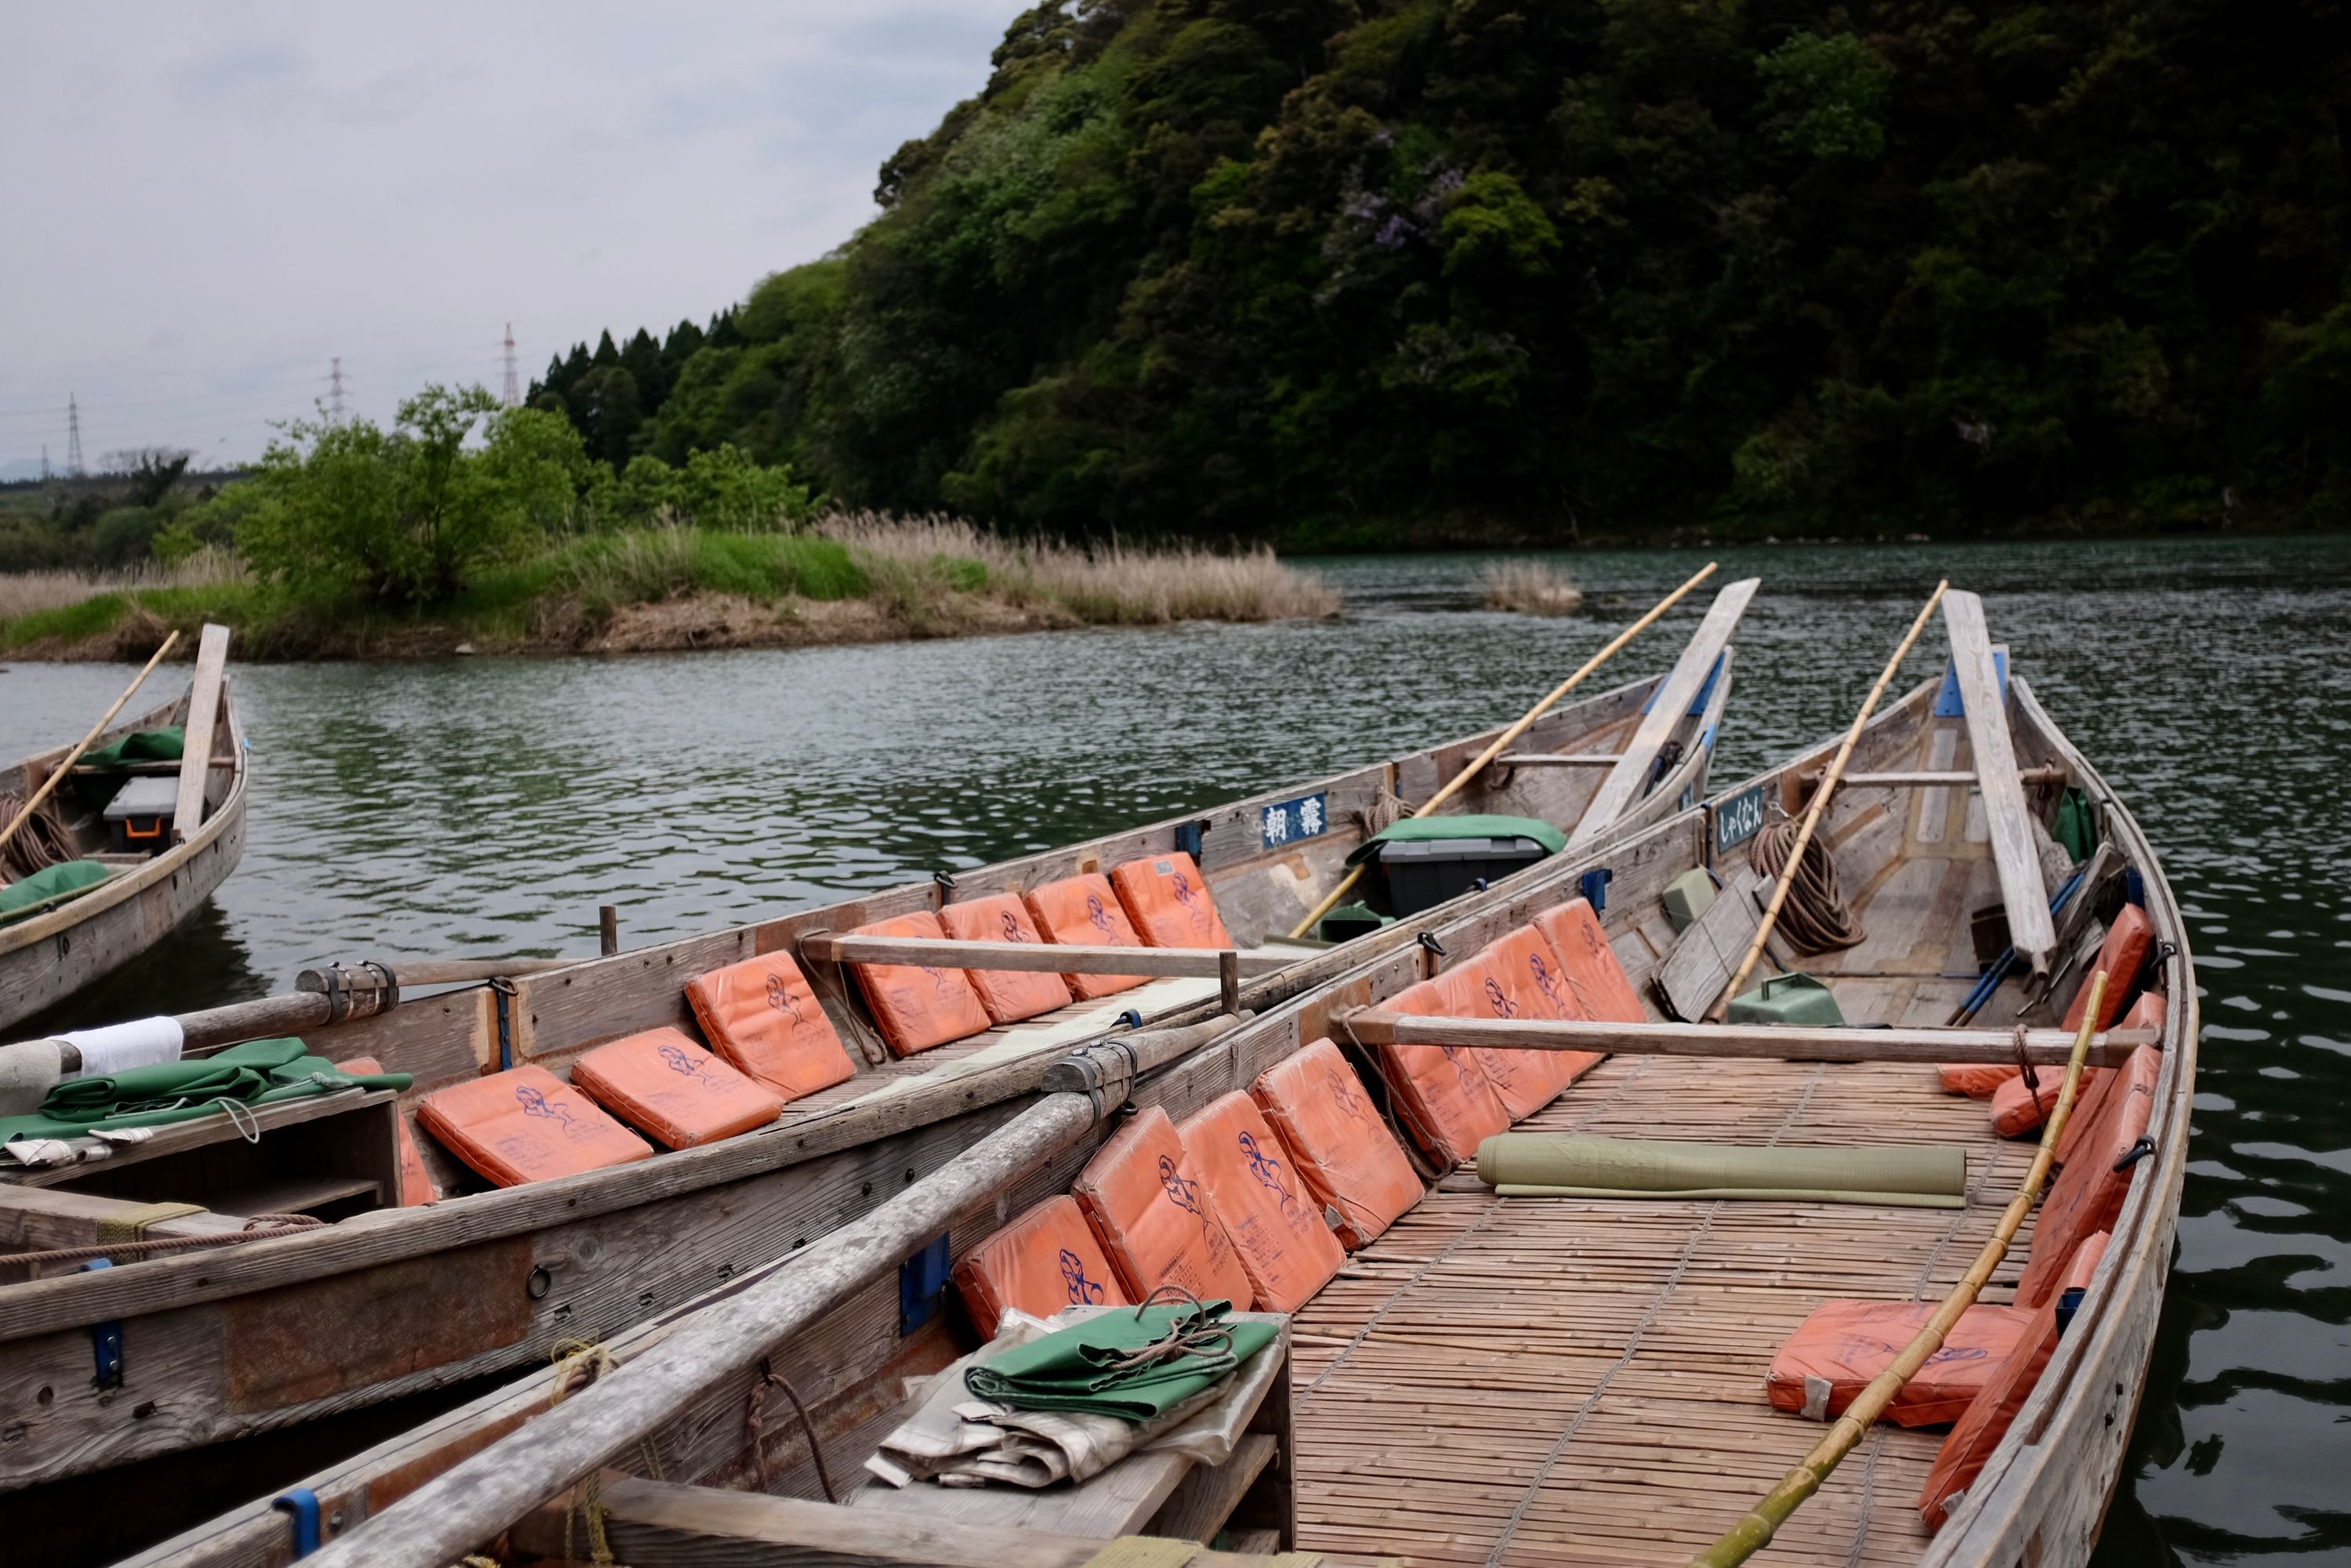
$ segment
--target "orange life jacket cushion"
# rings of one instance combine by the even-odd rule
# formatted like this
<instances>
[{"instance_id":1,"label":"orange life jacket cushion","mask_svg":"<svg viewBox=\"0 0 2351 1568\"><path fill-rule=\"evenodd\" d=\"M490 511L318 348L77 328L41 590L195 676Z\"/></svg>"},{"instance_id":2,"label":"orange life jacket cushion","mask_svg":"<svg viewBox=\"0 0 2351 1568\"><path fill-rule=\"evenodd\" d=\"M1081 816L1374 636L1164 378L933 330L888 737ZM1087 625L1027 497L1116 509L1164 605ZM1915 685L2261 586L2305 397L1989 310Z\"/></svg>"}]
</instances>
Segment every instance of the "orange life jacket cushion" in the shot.
<instances>
[{"instance_id":1,"label":"orange life jacket cushion","mask_svg":"<svg viewBox=\"0 0 2351 1568\"><path fill-rule=\"evenodd\" d=\"M1070 988L1059 975L1046 972L973 969L966 973L989 1019L998 1026L1019 1022L1071 1004ZM1040 944L1043 940L1019 897L1012 894L1002 894L946 905L937 914L944 933L953 940Z\"/></svg>"},{"instance_id":2,"label":"orange life jacket cushion","mask_svg":"<svg viewBox=\"0 0 2351 1568\"><path fill-rule=\"evenodd\" d=\"M1469 960L1432 978L1441 1016L1471 1019L1527 1019L1553 1020L1580 1016L1552 947L1530 926L1522 927L1489 945ZM1601 1060L1597 1053L1527 1051L1477 1051L1478 1063L1514 1122L1533 1114L1557 1096L1575 1077Z\"/></svg>"},{"instance_id":3,"label":"orange life jacket cushion","mask_svg":"<svg viewBox=\"0 0 2351 1568\"><path fill-rule=\"evenodd\" d=\"M419 1206L435 1201L438 1196L415 1140L406 1114L398 1117L397 1146L399 1155L400 1189L396 1200L401 1207ZM384 1069L374 1057L362 1056L344 1060L339 1065L353 1074L381 1074Z\"/></svg>"},{"instance_id":4,"label":"orange life jacket cushion","mask_svg":"<svg viewBox=\"0 0 2351 1568\"><path fill-rule=\"evenodd\" d=\"M856 1069L806 977L789 955L778 952L733 964L689 980L684 989L691 1009L711 1048L735 1068L789 1103L850 1079Z\"/></svg>"},{"instance_id":5,"label":"orange life jacket cushion","mask_svg":"<svg viewBox=\"0 0 2351 1568\"><path fill-rule=\"evenodd\" d=\"M2080 1138L2040 1207L2032 1239L2030 1260L2017 1284L2015 1301L2029 1308L2042 1305L2060 1291L2074 1251L2092 1233L2112 1230L2140 1161L2118 1171L2114 1168L2148 1132L2162 1056L2154 1047L2140 1047L2123 1068L2115 1070L2093 1124L2083 1126Z\"/></svg>"},{"instance_id":6,"label":"orange life jacket cushion","mask_svg":"<svg viewBox=\"0 0 2351 1568\"><path fill-rule=\"evenodd\" d=\"M680 1149L712 1143L774 1122L785 1101L696 1044L677 1028L663 1027L624 1038L587 1052L573 1064L571 1083L623 1121L666 1148Z\"/></svg>"},{"instance_id":7,"label":"orange life jacket cushion","mask_svg":"<svg viewBox=\"0 0 2351 1568\"><path fill-rule=\"evenodd\" d=\"M1070 1187L1130 1299L1142 1302L1162 1285L1180 1285L1202 1300L1229 1299L1237 1311L1254 1301L1252 1289L1197 1165L1188 1156L1175 1125L1164 1110L1153 1105L1135 1115L1098 1151Z\"/></svg>"},{"instance_id":8,"label":"orange life jacket cushion","mask_svg":"<svg viewBox=\"0 0 2351 1568\"><path fill-rule=\"evenodd\" d=\"M1022 896L1040 933L1048 942L1075 945L1144 946L1109 881L1098 873L1091 873L1028 889ZM1144 984L1148 977L1092 974L1061 977L1076 999L1086 1000L1113 995Z\"/></svg>"},{"instance_id":9,"label":"orange life jacket cushion","mask_svg":"<svg viewBox=\"0 0 2351 1568\"><path fill-rule=\"evenodd\" d=\"M984 1336L993 1338L1007 1309L1047 1318L1069 1305L1132 1305L1074 1198L1060 1194L1035 1207L979 1244L956 1263L952 1277L970 1315Z\"/></svg>"},{"instance_id":10,"label":"orange life jacket cushion","mask_svg":"<svg viewBox=\"0 0 2351 1568\"><path fill-rule=\"evenodd\" d=\"M854 962L849 967L891 1051L902 1058L981 1032L990 1027L990 1019L966 972L958 968ZM937 917L926 910L857 927L856 934L889 937L945 940L945 932Z\"/></svg>"},{"instance_id":11,"label":"orange life jacket cushion","mask_svg":"<svg viewBox=\"0 0 2351 1568\"><path fill-rule=\"evenodd\" d=\"M2062 1026L2068 1030L2078 1030L2087 1008L2091 977L2099 970L2106 971L2108 978L2097 1028L2111 1029L2130 1004L2134 987L2154 941L2153 926L2143 908L2127 903L2120 908L2105 934L2097 956L2073 998Z\"/></svg>"},{"instance_id":12,"label":"orange life jacket cushion","mask_svg":"<svg viewBox=\"0 0 2351 1568\"><path fill-rule=\"evenodd\" d=\"M1765 1381L1773 1406L1826 1420L1840 1416L1869 1383L1885 1372L1935 1312L1939 1303L1844 1300L1825 1301L1775 1354ZM1902 1388L1886 1410L1886 1417L1905 1427L1954 1422L1991 1381L2000 1363L2022 1342L2034 1316L2029 1309L1980 1304L1967 1308L1943 1344Z\"/></svg>"},{"instance_id":13,"label":"orange life jacket cushion","mask_svg":"<svg viewBox=\"0 0 2351 1568\"><path fill-rule=\"evenodd\" d=\"M1366 1246L1418 1201L1424 1189L1401 1145L1375 1110L1357 1076L1331 1040L1321 1038L1267 1071L1252 1086L1252 1097L1290 1155L1315 1204L1338 1215L1337 1236L1349 1250Z\"/></svg>"},{"instance_id":14,"label":"orange life jacket cushion","mask_svg":"<svg viewBox=\"0 0 2351 1568\"><path fill-rule=\"evenodd\" d=\"M1648 1016L1614 950L1588 899L1578 898L1535 916L1534 929L1549 944L1564 970L1570 993L1580 1009L1579 1016L1594 1020L1635 1023L1646 1021Z\"/></svg>"},{"instance_id":15,"label":"orange life jacket cushion","mask_svg":"<svg viewBox=\"0 0 2351 1568\"><path fill-rule=\"evenodd\" d=\"M1212 900L1207 885L1191 856L1177 850L1129 862L1113 868L1110 878L1132 925L1146 945L1156 947L1227 948L1234 946Z\"/></svg>"},{"instance_id":16,"label":"orange life jacket cushion","mask_svg":"<svg viewBox=\"0 0 2351 1568\"><path fill-rule=\"evenodd\" d=\"M1993 1378L1959 1416L1938 1454L1919 1499L1920 1513L1930 1532L1940 1528L1951 1508L1976 1481L1991 1454L2023 1406L2057 1347L2060 1335L2055 1300L2037 1311L2022 1343L2001 1362ZM2066 1288L2085 1288L2105 1248L2107 1235L2099 1232L2078 1249Z\"/></svg>"},{"instance_id":17,"label":"orange life jacket cushion","mask_svg":"<svg viewBox=\"0 0 2351 1568\"><path fill-rule=\"evenodd\" d=\"M434 1092L419 1102L418 1124L470 1167L497 1186L510 1186L632 1163L653 1156L653 1147L594 1104L589 1097L539 1066L525 1065Z\"/></svg>"},{"instance_id":18,"label":"orange life jacket cushion","mask_svg":"<svg viewBox=\"0 0 2351 1568\"><path fill-rule=\"evenodd\" d=\"M1439 1166L1448 1169L1474 1157L1481 1141L1509 1129L1512 1119L1474 1051L1446 1046L1389 1044L1381 1046L1381 1069L1388 1085L1391 1105L1402 1125ZM1385 1007L1395 1011L1429 1017L1448 1017L1447 1004L1434 981L1423 981L1388 999Z\"/></svg>"},{"instance_id":19,"label":"orange life jacket cushion","mask_svg":"<svg viewBox=\"0 0 2351 1568\"><path fill-rule=\"evenodd\" d=\"M2054 1105L2063 1082L2063 1069L2042 1069L2037 1072L2038 1087L2029 1087L2021 1071L1999 1086L1991 1096L1990 1118L1996 1132L2005 1137L2020 1137L2039 1129ZM2085 1068L2082 1085L2056 1159L2062 1161L2095 1108L2097 1088L2105 1070ZM2117 1030L2161 1029L2166 1003L2161 993L2150 991L2142 994L2115 1026Z\"/></svg>"},{"instance_id":20,"label":"orange life jacket cushion","mask_svg":"<svg viewBox=\"0 0 2351 1568\"><path fill-rule=\"evenodd\" d=\"M1937 1071L1941 1087L1947 1092L1980 1099L1991 1097L2007 1082L2021 1076L2021 1070L2013 1064L1965 1063L1938 1065Z\"/></svg>"},{"instance_id":21,"label":"orange life jacket cushion","mask_svg":"<svg viewBox=\"0 0 2351 1568\"><path fill-rule=\"evenodd\" d=\"M1233 1091L1177 1126L1186 1152L1199 1170L1241 1261L1259 1311L1290 1313L1301 1309L1343 1266L1345 1253L1296 1168L1293 1158L1247 1093Z\"/></svg>"}]
</instances>

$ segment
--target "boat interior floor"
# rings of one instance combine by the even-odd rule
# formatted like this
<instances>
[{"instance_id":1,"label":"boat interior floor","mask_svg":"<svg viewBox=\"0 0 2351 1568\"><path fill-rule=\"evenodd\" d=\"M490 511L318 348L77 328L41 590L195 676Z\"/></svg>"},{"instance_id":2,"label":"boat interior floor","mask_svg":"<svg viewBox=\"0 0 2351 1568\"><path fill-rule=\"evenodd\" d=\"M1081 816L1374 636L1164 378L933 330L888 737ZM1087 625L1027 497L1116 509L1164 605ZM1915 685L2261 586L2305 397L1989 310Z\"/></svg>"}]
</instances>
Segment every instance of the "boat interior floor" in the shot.
<instances>
[{"instance_id":1,"label":"boat interior floor","mask_svg":"<svg viewBox=\"0 0 2351 1568\"><path fill-rule=\"evenodd\" d=\"M1943 1092L1931 1067L1703 1060L1655 1056L1609 1059L1519 1129L1752 1145L1957 1145L1967 1151L1968 1206L1958 1210L1778 1202L1499 1199L1467 1168L1454 1172L1308 1304L1293 1322L1300 1547L1402 1553L1411 1562L1481 1564L1679 1563L1710 1542L1818 1441L1824 1428L1769 1406L1763 1375L1776 1350L1823 1299L1939 1300L1971 1263L2031 1162L2032 1145L1996 1138L1980 1102ZM1972 956L1949 953L1943 904L1959 906L1989 862L1972 858L1912 860L1861 900L1873 933L1854 968L1914 970L1899 978L1837 977L1837 963L1805 965L1828 978L1850 1023L1941 1023L1972 982L1936 972L1973 967ZM1945 1434L1881 1425L1774 1541L1772 1561L1845 1564L1917 1561L1928 1539L1914 1502ZM1620 935L1618 954L1638 976L1671 933ZM1981 1298L2005 1303L2027 1257L2028 1228Z\"/></svg>"}]
</instances>

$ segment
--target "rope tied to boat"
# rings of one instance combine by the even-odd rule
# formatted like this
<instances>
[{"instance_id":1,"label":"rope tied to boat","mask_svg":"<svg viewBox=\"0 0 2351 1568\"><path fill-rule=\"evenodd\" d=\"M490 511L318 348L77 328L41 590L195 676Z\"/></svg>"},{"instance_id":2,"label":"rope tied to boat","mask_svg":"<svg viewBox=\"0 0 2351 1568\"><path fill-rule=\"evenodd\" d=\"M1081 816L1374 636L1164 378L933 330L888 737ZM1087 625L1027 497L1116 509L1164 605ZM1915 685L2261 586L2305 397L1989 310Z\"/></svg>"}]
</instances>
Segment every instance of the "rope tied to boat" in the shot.
<instances>
[{"instance_id":1,"label":"rope tied to boat","mask_svg":"<svg viewBox=\"0 0 2351 1568\"><path fill-rule=\"evenodd\" d=\"M1229 1354L1234 1343L1230 1329L1209 1319L1207 1306L1196 1294L1185 1286L1171 1282L1156 1287L1134 1311L1139 1322L1146 1310L1165 1299L1191 1305L1191 1314L1176 1313L1165 1334L1104 1364L1104 1371L1113 1375L1137 1371L1196 1354L1204 1357Z\"/></svg>"},{"instance_id":2,"label":"rope tied to boat","mask_svg":"<svg viewBox=\"0 0 2351 1568\"><path fill-rule=\"evenodd\" d=\"M78 857L70 836L57 817L54 803L45 801L25 822L24 828L5 846L5 862L18 868L21 876L28 876ZM26 806L23 798L13 793L0 793L0 823L15 821Z\"/></svg>"},{"instance_id":3,"label":"rope tied to boat","mask_svg":"<svg viewBox=\"0 0 2351 1568\"><path fill-rule=\"evenodd\" d=\"M1865 934L1847 904L1834 861L1824 843L1815 838L1808 840L1792 878L1776 928L1800 954L1813 954L1850 948L1861 943ZM1777 879L1785 868L1801 827L1797 819L1782 816L1757 831L1750 846L1750 866L1767 879Z\"/></svg>"},{"instance_id":4,"label":"rope tied to boat","mask_svg":"<svg viewBox=\"0 0 2351 1568\"><path fill-rule=\"evenodd\" d=\"M151 1238L34 1252L0 1254L0 1262L39 1267L105 1258L116 1262L135 1261L175 1253L275 1239L322 1228L326 1222L311 1215L274 1213L253 1216L242 1230L199 1235Z\"/></svg>"},{"instance_id":5,"label":"rope tied to boat","mask_svg":"<svg viewBox=\"0 0 2351 1568\"><path fill-rule=\"evenodd\" d=\"M619 1368L609 1349L595 1342L569 1338L556 1342L551 1351L556 1375L549 1398L550 1408L559 1404L573 1389L574 1375L580 1376L582 1389ZM592 1471L580 1481L579 1501L565 1511L564 1557L572 1559L574 1520L584 1513L588 1525L591 1561L599 1568L611 1568L615 1562L604 1525L610 1512L602 1505L599 1473ZM664 1479L657 1452L649 1434L640 1440L640 1451L652 1479Z\"/></svg>"},{"instance_id":6,"label":"rope tied to boat","mask_svg":"<svg viewBox=\"0 0 2351 1568\"><path fill-rule=\"evenodd\" d=\"M828 1502L838 1505L841 1500L826 1464L822 1449L805 1404L789 1382L773 1371L769 1357L761 1357L759 1376L751 1388L746 1419L754 1469L760 1492L770 1490L771 1477L764 1446L766 1410L765 1393L771 1385L782 1391L798 1416L823 1495Z\"/></svg>"}]
</instances>

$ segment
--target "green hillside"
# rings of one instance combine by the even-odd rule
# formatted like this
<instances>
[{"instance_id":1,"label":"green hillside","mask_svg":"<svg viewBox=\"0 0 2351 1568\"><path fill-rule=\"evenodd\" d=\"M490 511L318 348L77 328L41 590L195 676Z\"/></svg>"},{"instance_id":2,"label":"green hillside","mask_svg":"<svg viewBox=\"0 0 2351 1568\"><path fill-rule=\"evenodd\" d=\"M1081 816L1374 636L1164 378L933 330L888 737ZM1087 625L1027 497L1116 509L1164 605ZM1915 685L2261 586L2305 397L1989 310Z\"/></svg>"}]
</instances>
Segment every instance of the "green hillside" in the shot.
<instances>
[{"instance_id":1,"label":"green hillside","mask_svg":"<svg viewBox=\"0 0 2351 1568\"><path fill-rule=\"evenodd\" d=\"M1275 537L1298 544L1513 536L1559 541L1707 528L1718 532L2344 525L2351 505L2351 174L2342 115L2351 98L2351 21L2338 4L2132 0L2075 5L1474 0L1086 0L1038 6L1010 27L983 89L879 172L883 214L835 257L773 276L708 325L581 346L535 389L608 462L732 444L856 506L956 509L1008 528Z\"/></svg>"}]
</instances>

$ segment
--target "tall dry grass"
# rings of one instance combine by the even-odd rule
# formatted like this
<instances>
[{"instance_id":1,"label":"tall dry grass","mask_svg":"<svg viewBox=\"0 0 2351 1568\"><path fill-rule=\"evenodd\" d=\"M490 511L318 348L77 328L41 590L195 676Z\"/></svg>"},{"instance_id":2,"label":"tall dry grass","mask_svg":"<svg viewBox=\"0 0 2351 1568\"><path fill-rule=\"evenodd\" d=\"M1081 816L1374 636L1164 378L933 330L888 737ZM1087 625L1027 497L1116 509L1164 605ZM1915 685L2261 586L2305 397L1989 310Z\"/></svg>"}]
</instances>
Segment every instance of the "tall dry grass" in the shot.
<instances>
[{"instance_id":1,"label":"tall dry grass","mask_svg":"<svg viewBox=\"0 0 2351 1568\"><path fill-rule=\"evenodd\" d=\"M250 583L252 574L234 553L209 545L173 566L149 561L120 571L92 575L70 570L0 574L0 622L34 613L69 607L106 594L143 590L176 588L209 588Z\"/></svg>"},{"instance_id":2,"label":"tall dry grass","mask_svg":"<svg viewBox=\"0 0 2351 1568\"><path fill-rule=\"evenodd\" d=\"M1583 602L1583 593L1570 576L1548 563L1525 559L1489 562L1481 572L1479 581L1488 608L1545 616L1562 616L1578 611Z\"/></svg>"},{"instance_id":3,"label":"tall dry grass","mask_svg":"<svg viewBox=\"0 0 2351 1568\"><path fill-rule=\"evenodd\" d=\"M1084 621L1098 623L1161 623L1186 620L1265 621L1325 616L1337 612L1341 596L1321 574L1281 563L1269 545L1227 552L1193 545L1140 549L1117 543L1081 545L1048 538L1009 538L982 530L966 520L941 514L907 517L873 512L831 513L810 525L815 532L838 540L879 567L907 572L937 571L956 562L977 562L985 570L984 587L998 595L1060 605Z\"/></svg>"}]
</instances>

